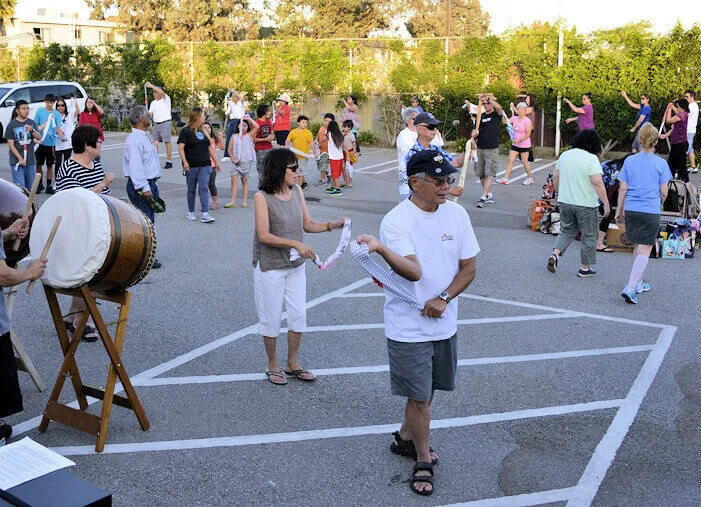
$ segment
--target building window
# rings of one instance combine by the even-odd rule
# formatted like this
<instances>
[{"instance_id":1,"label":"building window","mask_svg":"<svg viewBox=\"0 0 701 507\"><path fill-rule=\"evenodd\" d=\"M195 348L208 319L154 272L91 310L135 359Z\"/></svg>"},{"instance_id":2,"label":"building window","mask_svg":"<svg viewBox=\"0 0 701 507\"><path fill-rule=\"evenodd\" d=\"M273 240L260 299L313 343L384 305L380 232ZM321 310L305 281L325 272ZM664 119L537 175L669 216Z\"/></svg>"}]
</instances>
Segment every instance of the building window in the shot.
<instances>
[{"instance_id":1,"label":"building window","mask_svg":"<svg viewBox=\"0 0 701 507\"><path fill-rule=\"evenodd\" d=\"M108 44L110 43L114 43L114 33L108 32L99 32L99 39L100 43L104 43Z\"/></svg>"},{"instance_id":2,"label":"building window","mask_svg":"<svg viewBox=\"0 0 701 507\"><path fill-rule=\"evenodd\" d=\"M82 29L78 28L77 28L75 30L75 39L78 41L80 41L82 37Z\"/></svg>"}]
</instances>

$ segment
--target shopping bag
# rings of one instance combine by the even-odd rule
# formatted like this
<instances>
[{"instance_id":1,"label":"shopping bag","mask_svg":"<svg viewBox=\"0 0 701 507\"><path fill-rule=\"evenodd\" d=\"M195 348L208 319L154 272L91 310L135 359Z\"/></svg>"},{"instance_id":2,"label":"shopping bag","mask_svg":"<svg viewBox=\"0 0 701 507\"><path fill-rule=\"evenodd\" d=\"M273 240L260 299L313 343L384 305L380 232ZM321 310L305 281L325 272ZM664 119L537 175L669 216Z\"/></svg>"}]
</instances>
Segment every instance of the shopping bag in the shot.
<instances>
[{"instance_id":1,"label":"shopping bag","mask_svg":"<svg viewBox=\"0 0 701 507\"><path fill-rule=\"evenodd\" d=\"M684 242L679 239L676 234L671 234L667 239L663 241L662 252L662 258L667 259L685 259L685 253Z\"/></svg>"}]
</instances>

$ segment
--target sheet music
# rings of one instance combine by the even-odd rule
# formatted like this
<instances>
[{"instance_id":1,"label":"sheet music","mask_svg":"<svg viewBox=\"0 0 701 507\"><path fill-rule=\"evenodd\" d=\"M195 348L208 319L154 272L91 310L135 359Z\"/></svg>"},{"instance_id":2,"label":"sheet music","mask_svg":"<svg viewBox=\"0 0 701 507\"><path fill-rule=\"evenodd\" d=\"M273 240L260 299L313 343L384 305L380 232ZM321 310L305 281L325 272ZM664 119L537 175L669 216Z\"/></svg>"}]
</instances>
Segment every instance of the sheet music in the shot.
<instances>
[{"instance_id":1,"label":"sheet music","mask_svg":"<svg viewBox=\"0 0 701 507\"><path fill-rule=\"evenodd\" d=\"M60 469L75 465L74 462L33 441L28 436L19 441L0 447L0 489L7 490L11 488Z\"/></svg>"}]
</instances>

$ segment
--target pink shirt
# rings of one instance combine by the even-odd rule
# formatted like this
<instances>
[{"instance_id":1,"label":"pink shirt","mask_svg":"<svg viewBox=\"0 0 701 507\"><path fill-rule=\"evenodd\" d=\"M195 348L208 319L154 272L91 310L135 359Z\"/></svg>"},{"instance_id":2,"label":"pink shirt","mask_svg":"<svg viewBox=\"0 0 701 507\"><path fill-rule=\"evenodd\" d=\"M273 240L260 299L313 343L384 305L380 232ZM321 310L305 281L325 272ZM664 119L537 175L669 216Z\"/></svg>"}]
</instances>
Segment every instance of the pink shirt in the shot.
<instances>
[{"instance_id":1,"label":"pink shirt","mask_svg":"<svg viewBox=\"0 0 701 507\"><path fill-rule=\"evenodd\" d=\"M291 111L289 105L285 105L281 108L281 112L276 109L275 112L275 116L274 131L289 131L291 128L291 121L290 117Z\"/></svg>"},{"instance_id":2,"label":"pink shirt","mask_svg":"<svg viewBox=\"0 0 701 507\"><path fill-rule=\"evenodd\" d=\"M523 138L526 134L528 126L532 125L531 121L526 115L522 118L518 116L513 116L510 120L514 130L514 138L515 140ZM527 138L520 142L513 143L512 147L523 148L531 148L531 140L529 135Z\"/></svg>"}]
</instances>

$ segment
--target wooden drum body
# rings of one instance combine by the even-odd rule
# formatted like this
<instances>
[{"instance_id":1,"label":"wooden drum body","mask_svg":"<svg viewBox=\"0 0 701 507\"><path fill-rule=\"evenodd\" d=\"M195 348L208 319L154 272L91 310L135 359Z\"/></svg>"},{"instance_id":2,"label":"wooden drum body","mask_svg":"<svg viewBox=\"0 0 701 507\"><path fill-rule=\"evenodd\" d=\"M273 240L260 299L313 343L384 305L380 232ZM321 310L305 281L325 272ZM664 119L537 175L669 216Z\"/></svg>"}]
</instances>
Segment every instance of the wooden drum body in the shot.
<instances>
[{"instance_id":1,"label":"wooden drum body","mask_svg":"<svg viewBox=\"0 0 701 507\"><path fill-rule=\"evenodd\" d=\"M16 220L21 219L28 200L28 192L3 179L0 179L0 228L4 230L10 227ZM29 235L21 240L19 249L16 251L12 250L14 240L9 240L3 244L6 256L6 264L13 267L30 253L29 240ZM33 204L29 216L30 229L36 213L36 205Z\"/></svg>"},{"instance_id":2,"label":"wooden drum body","mask_svg":"<svg viewBox=\"0 0 701 507\"><path fill-rule=\"evenodd\" d=\"M59 192L46 201L37 214L30 240L30 248L33 255L39 255L47 239L56 217L61 214L62 220L48 256L49 260L42 283L57 288L75 288L86 283L92 290L103 293L125 290L142 280L150 269L155 258L157 240L151 223L140 211L130 204L109 196L98 194L86 189L76 188Z\"/></svg>"}]
</instances>

